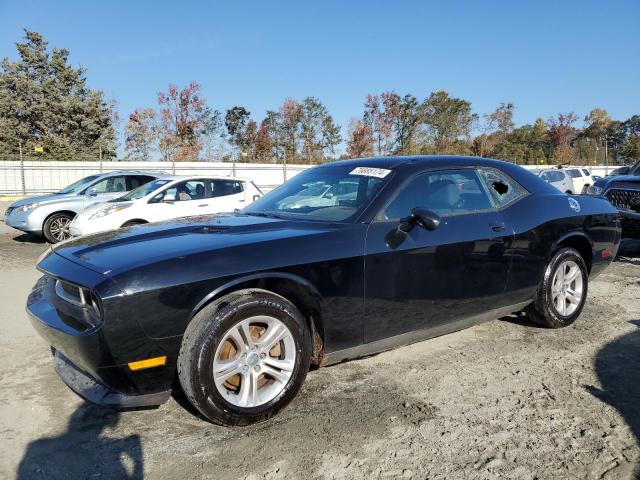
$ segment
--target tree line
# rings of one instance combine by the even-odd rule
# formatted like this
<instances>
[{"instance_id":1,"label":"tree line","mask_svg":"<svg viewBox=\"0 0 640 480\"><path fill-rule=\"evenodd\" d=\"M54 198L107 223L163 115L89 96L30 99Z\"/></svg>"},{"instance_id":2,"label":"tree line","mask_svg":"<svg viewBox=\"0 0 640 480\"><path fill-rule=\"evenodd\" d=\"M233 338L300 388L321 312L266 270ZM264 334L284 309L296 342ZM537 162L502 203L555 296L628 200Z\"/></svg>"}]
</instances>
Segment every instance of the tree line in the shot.
<instances>
[{"instance_id":1,"label":"tree line","mask_svg":"<svg viewBox=\"0 0 640 480\"><path fill-rule=\"evenodd\" d=\"M345 133L334 120L328 109L318 98L311 96L299 100L290 98L260 118L255 118L245 106L235 105L223 112L208 106L199 83L193 82L181 88L172 84L157 94L156 105L142 107L129 114L124 125L124 160L224 161L315 164L337 159L383 155L454 154L486 156L526 164L592 164L632 162L640 158L640 114L624 120L612 119L605 109L593 108L583 119L583 127L578 127L579 116L571 111L536 119L532 124L516 126L513 119L516 106L510 102L501 103L491 112L481 115L473 111L470 101L453 96L444 90L433 92L423 98L389 91L365 96L361 113L350 121ZM0 69L0 158L15 158L19 148L31 158L54 159L116 159L119 120L115 102L107 100L101 91L90 89L86 84L85 69L72 67L68 61L69 52L64 49L50 48L38 32L25 31L25 42L16 44L19 59L13 62L5 58Z\"/></svg>"}]
</instances>

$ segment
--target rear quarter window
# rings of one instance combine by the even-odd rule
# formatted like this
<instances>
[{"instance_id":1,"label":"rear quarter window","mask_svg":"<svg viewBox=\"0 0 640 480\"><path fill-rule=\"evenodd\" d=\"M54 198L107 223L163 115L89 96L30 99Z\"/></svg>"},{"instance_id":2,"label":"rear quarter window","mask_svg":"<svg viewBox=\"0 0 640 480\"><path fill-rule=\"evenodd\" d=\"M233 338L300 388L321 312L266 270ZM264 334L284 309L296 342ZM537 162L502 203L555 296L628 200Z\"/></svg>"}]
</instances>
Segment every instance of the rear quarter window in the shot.
<instances>
[{"instance_id":1,"label":"rear quarter window","mask_svg":"<svg viewBox=\"0 0 640 480\"><path fill-rule=\"evenodd\" d=\"M485 168L479 169L480 177L488 190L494 207L501 208L518 200L528 194L528 191L516 181L505 173L497 169Z\"/></svg>"}]
</instances>

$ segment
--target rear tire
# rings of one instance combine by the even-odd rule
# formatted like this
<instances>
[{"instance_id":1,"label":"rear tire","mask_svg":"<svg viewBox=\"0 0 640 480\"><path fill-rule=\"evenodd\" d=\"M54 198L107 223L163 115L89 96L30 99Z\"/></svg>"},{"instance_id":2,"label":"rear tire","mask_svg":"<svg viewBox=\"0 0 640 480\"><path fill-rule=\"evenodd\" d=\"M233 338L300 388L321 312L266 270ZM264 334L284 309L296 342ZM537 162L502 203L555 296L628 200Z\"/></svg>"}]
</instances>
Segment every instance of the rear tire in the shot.
<instances>
[{"instance_id":1,"label":"rear tire","mask_svg":"<svg viewBox=\"0 0 640 480\"><path fill-rule=\"evenodd\" d=\"M555 252L547 266L542 283L538 289L535 301L525 309L528 317L534 322L542 326L553 328L562 328L572 324L579 316L583 308L586 299L588 288L588 271L583 258L576 249L565 247Z\"/></svg>"},{"instance_id":2,"label":"rear tire","mask_svg":"<svg viewBox=\"0 0 640 480\"><path fill-rule=\"evenodd\" d=\"M54 244L67 239L70 238L69 225L74 217L67 213L55 213L46 219L43 226L43 235L48 242Z\"/></svg>"},{"instance_id":3,"label":"rear tire","mask_svg":"<svg viewBox=\"0 0 640 480\"><path fill-rule=\"evenodd\" d=\"M178 376L186 397L201 414L213 423L229 426L243 426L267 420L287 405L295 396L303 384L310 365L311 337L305 319L295 306L283 297L261 289L248 289L232 293L205 307L190 322L183 337L178 362Z\"/></svg>"}]
</instances>

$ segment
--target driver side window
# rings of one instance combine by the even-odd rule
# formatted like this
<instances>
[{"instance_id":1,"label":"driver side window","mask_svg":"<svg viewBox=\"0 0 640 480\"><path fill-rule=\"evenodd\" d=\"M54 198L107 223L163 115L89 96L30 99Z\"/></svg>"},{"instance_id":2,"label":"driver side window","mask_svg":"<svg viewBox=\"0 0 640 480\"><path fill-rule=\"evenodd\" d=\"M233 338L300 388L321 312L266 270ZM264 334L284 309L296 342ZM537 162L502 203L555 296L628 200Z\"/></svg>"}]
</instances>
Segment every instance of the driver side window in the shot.
<instances>
[{"instance_id":1,"label":"driver side window","mask_svg":"<svg viewBox=\"0 0 640 480\"><path fill-rule=\"evenodd\" d=\"M441 216L452 215L459 215L492 208L491 203L475 171L470 169L427 172L418 175L407 184L403 188L385 210L384 215L386 220L407 218L412 209L418 207L428 209Z\"/></svg>"},{"instance_id":2,"label":"driver side window","mask_svg":"<svg viewBox=\"0 0 640 480\"><path fill-rule=\"evenodd\" d=\"M171 186L155 196L150 203L169 202L176 202L196 200L200 200L207 197L205 186L206 180L189 180Z\"/></svg>"},{"instance_id":3,"label":"driver side window","mask_svg":"<svg viewBox=\"0 0 640 480\"><path fill-rule=\"evenodd\" d=\"M126 180L124 176L112 176L98 182L88 189L96 193L106 193L123 192L127 191L126 186Z\"/></svg>"}]
</instances>

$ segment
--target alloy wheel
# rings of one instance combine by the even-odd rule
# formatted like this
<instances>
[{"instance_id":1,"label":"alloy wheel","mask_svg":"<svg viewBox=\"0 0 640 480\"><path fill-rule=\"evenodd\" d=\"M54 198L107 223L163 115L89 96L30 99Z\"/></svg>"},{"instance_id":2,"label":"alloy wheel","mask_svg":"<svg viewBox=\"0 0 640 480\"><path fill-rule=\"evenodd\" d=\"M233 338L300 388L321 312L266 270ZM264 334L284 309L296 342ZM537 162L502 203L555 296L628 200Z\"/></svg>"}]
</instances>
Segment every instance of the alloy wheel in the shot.
<instances>
[{"instance_id":1,"label":"alloy wheel","mask_svg":"<svg viewBox=\"0 0 640 480\"><path fill-rule=\"evenodd\" d=\"M70 236L69 226L72 220L67 217L59 217L54 220L51 224L49 230L51 237L58 241L62 241L68 239Z\"/></svg>"},{"instance_id":2,"label":"alloy wheel","mask_svg":"<svg viewBox=\"0 0 640 480\"><path fill-rule=\"evenodd\" d=\"M213 362L213 377L216 388L225 400L233 405L244 408L250 408L262 405L277 397L285 388L292 376L296 359L296 347L294 337L286 325L276 318L268 316L254 316L246 319L236 324L225 333L216 350Z\"/></svg>"},{"instance_id":3,"label":"alloy wheel","mask_svg":"<svg viewBox=\"0 0 640 480\"><path fill-rule=\"evenodd\" d=\"M551 287L552 301L554 308L559 315L564 316L571 316L579 307L583 298L583 281L582 272L578 264L572 260L565 260L558 265L554 274Z\"/></svg>"}]
</instances>

